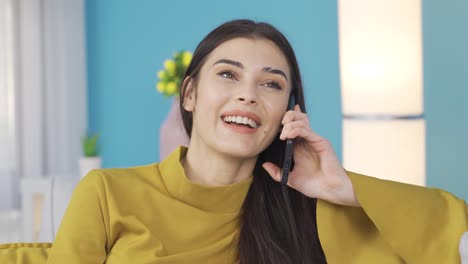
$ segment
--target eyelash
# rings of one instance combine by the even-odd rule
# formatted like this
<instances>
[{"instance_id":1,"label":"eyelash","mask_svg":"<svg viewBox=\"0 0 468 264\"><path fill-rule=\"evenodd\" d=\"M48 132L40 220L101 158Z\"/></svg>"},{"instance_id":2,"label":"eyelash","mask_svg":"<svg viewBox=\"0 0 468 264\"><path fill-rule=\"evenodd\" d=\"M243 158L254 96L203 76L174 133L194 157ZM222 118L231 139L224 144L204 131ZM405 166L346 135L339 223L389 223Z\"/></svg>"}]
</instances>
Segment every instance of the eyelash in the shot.
<instances>
[{"instance_id":1,"label":"eyelash","mask_svg":"<svg viewBox=\"0 0 468 264\"><path fill-rule=\"evenodd\" d=\"M226 71L221 71L218 75L225 78L237 80L238 79L235 73L231 71L225 70ZM282 89L281 85L278 82L274 81L270 81L266 82L266 84L267 87L275 89L280 90ZM227 75L229 76L226 76Z\"/></svg>"},{"instance_id":2,"label":"eyelash","mask_svg":"<svg viewBox=\"0 0 468 264\"><path fill-rule=\"evenodd\" d=\"M221 72L217 74L220 76L226 78L233 79L237 79L237 76L231 71L224 70L226 71L221 71ZM229 75L229 77L228 77L224 75Z\"/></svg>"},{"instance_id":3,"label":"eyelash","mask_svg":"<svg viewBox=\"0 0 468 264\"><path fill-rule=\"evenodd\" d=\"M279 90L282 90L282 88L280 84L278 82L274 81L270 81L266 83L268 86L268 87Z\"/></svg>"}]
</instances>

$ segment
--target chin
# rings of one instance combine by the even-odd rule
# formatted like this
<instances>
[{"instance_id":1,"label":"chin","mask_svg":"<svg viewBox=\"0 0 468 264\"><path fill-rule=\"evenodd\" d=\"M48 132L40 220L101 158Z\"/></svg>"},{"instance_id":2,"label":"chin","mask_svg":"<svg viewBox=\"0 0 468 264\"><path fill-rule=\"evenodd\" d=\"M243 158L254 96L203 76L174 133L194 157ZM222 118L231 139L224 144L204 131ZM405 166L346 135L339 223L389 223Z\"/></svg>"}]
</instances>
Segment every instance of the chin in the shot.
<instances>
[{"instance_id":1,"label":"chin","mask_svg":"<svg viewBox=\"0 0 468 264\"><path fill-rule=\"evenodd\" d=\"M218 144L218 148L221 153L237 158L246 159L257 157L262 150L257 147L259 146L252 144L247 144L239 142L234 142L230 144L226 144L226 142L221 142Z\"/></svg>"}]
</instances>

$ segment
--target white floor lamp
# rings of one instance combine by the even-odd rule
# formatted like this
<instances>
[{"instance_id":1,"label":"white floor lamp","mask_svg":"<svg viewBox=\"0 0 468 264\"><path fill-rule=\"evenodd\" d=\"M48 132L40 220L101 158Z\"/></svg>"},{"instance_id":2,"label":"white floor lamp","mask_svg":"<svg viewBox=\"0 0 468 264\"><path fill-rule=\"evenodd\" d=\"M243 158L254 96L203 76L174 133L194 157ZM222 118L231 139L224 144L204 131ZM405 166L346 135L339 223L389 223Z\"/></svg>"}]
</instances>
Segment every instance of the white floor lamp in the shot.
<instances>
[{"instance_id":1,"label":"white floor lamp","mask_svg":"<svg viewBox=\"0 0 468 264\"><path fill-rule=\"evenodd\" d=\"M425 122L423 112L423 81L422 58L421 0L338 0L340 64L342 93L343 123L343 161L346 169L382 178L420 185L425 185Z\"/></svg>"}]
</instances>

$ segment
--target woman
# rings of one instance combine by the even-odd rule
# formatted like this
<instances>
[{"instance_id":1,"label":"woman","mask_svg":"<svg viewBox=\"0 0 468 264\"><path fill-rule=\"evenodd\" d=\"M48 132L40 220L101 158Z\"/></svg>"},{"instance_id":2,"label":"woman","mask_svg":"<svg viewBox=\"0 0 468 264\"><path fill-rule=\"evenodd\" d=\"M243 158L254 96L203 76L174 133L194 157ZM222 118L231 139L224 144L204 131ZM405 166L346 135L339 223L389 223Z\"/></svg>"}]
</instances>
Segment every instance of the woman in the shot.
<instances>
[{"instance_id":1,"label":"woman","mask_svg":"<svg viewBox=\"0 0 468 264\"><path fill-rule=\"evenodd\" d=\"M178 148L162 163L126 169L109 169L93 171L81 181L76 189L51 250L48 263L236 263L414 263L456 263L459 259L457 247L461 235L468 227L465 203L446 192L375 179L348 172L343 169L329 142L311 129L305 110L302 82L294 53L286 38L271 25L244 20L236 20L221 25L204 38L195 51L181 89L181 110L185 128L190 138L190 148ZM286 139L294 139L294 163L286 188L278 184ZM287 111L289 99L294 97L297 103L293 110Z\"/></svg>"}]
</instances>

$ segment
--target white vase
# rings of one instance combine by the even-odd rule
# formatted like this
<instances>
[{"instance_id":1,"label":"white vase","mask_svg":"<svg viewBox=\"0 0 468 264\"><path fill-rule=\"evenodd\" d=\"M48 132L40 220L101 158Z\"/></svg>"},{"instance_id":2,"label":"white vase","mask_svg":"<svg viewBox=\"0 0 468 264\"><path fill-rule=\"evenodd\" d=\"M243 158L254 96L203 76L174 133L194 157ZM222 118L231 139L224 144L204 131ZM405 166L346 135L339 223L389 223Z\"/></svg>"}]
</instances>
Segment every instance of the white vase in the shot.
<instances>
[{"instance_id":1,"label":"white vase","mask_svg":"<svg viewBox=\"0 0 468 264\"><path fill-rule=\"evenodd\" d=\"M102 161L101 157L81 157L79 160L79 164L80 178L82 178L88 174L91 170L96 169L100 169L102 166Z\"/></svg>"},{"instance_id":2,"label":"white vase","mask_svg":"<svg viewBox=\"0 0 468 264\"><path fill-rule=\"evenodd\" d=\"M173 101L169 112L166 118L162 124L160 128L160 160L164 160L174 149L181 145L185 146L189 146L189 139L185 131L183 124L179 107L179 98L175 97Z\"/></svg>"}]
</instances>

